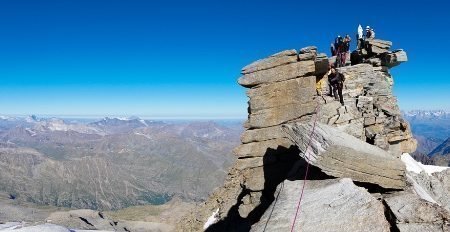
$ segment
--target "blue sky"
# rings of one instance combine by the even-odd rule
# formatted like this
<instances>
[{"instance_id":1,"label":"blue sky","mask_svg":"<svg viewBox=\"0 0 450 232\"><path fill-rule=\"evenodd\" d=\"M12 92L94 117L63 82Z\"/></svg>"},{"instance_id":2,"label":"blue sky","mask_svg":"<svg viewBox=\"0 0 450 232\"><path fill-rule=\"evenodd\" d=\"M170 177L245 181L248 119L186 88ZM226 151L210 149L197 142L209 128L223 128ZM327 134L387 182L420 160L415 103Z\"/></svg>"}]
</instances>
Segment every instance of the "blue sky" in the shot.
<instances>
[{"instance_id":1,"label":"blue sky","mask_svg":"<svg viewBox=\"0 0 450 232\"><path fill-rule=\"evenodd\" d=\"M77 115L131 115L161 117L246 117L246 102L245 89L236 84L241 67L255 60L285 49L317 45L321 51L328 52L330 43L337 34L355 34L358 23L374 26L378 38L392 40L395 48L404 48L408 53L410 61L392 70L395 80L395 91L402 109L441 109L450 110L450 78L447 61L450 54L448 4L444 1L410 2L396 1L270 1L260 0L239 1L235 0L219 1L171 1L65 0L43 1L1 0L0 8L0 114Z\"/></svg>"}]
</instances>

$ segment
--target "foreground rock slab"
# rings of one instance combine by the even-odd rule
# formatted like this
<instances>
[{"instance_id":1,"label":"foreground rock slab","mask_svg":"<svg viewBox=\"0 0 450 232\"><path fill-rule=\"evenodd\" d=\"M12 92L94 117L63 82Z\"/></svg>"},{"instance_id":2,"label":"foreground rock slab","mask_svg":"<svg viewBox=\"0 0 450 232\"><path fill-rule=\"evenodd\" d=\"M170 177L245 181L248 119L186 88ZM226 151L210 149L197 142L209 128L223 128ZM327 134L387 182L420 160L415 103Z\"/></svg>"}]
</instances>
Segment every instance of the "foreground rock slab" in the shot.
<instances>
[{"instance_id":1,"label":"foreground rock slab","mask_svg":"<svg viewBox=\"0 0 450 232\"><path fill-rule=\"evenodd\" d=\"M423 171L419 173L412 172L408 172L408 174L418 185L422 186L425 192L434 200L443 207L450 212L450 168L445 170L429 174Z\"/></svg>"},{"instance_id":2,"label":"foreground rock slab","mask_svg":"<svg viewBox=\"0 0 450 232\"><path fill-rule=\"evenodd\" d=\"M395 217L397 226L400 232L417 232L428 231L445 232L450 231L450 222L449 224L450 214L445 209L437 204L429 202L420 198L420 197L411 192L402 192L385 198L385 201L390 210Z\"/></svg>"},{"instance_id":3,"label":"foreground rock slab","mask_svg":"<svg viewBox=\"0 0 450 232\"><path fill-rule=\"evenodd\" d=\"M130 231L144 232L155 231L164 232L173 231L174 227L161 223L152 222L132 221L115 221L110 218L102 212L92 210L84 209L79 210L75 210L60 212L56 212L51 214L47 219L47 221L53 224L61 225L68 228L78 228L74 231L78 232L95 230L96 231L102 230L105 231L121 231L125 232Z\"/></svg>"},{"instance_id":4,"label":"foreground rock slab","mask_svg":"<svg viewBox=\"0 0 450 232\"><path fill-rule=\"evenodd\" d=\"M327 174L336 177L347 177L359 182L375 184L387 189L404 189L406 185L405 170L405 166L401 160L392 156L391 154L375 146L371 145L333 127L321 123L317 123L313 131L313 123L298 123L290 125L282 125L289 138L300 148L300 156L313 165L318 167Z\"/></svg>"},{"instance_id":5,"label":"foreground rock slab","mask_svg":"<svg viewBox=\"0 0 450 232\"><path fill-rule=\"evenodd\" d=\"M338 179L310 181L306 181L306 186L298 217L295 226L295 231L310 232L325 231L346 232L351 231L355 232L362 231L382 232L386 231L390 231L390 226L385 218L383 205L363 188L355 186L350 178ZM262 231L289 231L295 214L298 197L303 184L303 180L293 181L286 180L278 186L275 196L277 199L266 212L260 221L252 227L251 231L257 232Z\"/></svg>"}]
</instances>

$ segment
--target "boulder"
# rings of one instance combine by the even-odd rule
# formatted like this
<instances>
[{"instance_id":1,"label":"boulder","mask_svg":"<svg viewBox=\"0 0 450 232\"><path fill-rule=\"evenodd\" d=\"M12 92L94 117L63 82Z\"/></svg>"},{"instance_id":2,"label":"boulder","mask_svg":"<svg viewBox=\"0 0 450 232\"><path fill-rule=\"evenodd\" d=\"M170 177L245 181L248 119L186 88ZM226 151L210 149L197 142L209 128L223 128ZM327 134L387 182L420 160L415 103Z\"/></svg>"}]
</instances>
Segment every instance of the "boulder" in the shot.
<instances>
[{"instance_id":1,"label":"boulder","mask_svg":"<svg viewBox=\"0 0 450 232\"><path fill-rule=\"evenodd\" d=\"M88 230L100 230L121 231L125 231L118 222L115 222L107 217L104 213L92 210L84 209L78 210L73 210L65 212L56 212L51 214L47 219L47 221L51 221L52 223L65 226L71 228L83 229Z\"/></svg>"},{"instance_id":2,"label":"boulder","mask_svg":"<svg viewBox=\"0 0 450 232\"><path fill-rule=\"evenodd\" d=\"M419 185L424 187L424 189L430 196L434 200L441 205L447 210L450 211L450 169L446 169L439 172L429 174L425 172L418 173L408 172L410 177Z\"/></svg>"},{"instance_id":3,"label":"boulder","mask_svg":"<svg viewBox=\"0 0 450 232\"><path fill-rule=\"evenodd\" d=\"M299 54L313 53L317 53L317 47L315 46L306 46L308 47L301 48L299 52Z\"/></svg>"},{"instance_id":4,"label":"boulder","mask_svg":"<svg viewBox=\"0 0 450 232\"><path fill-rule=\"evenodd\" d=\"M402 50L398 50L396 51L387 53L383 58L382 60L382 64L383 66L394 67L404 62L408 62L406 61L408 60L406 52Z\"/></svg>"},{"instance_id":5,"label":"boulder","mask_svg":"<svg viewBox=\"0 0 450 232\"><path fill-rule=\"evenodd\" d=\"M238 211L240 216L244 218L248 217L249 213L260 204L260 199L262 195L262 193L260 192L250 192L249 194L244 197L243 196L242 203L239 207Z\"/></svg>"},{"instance_id":6,"label":"boulder","mask_svg":"<svg viewBox=\"0 0 450 232\"><path fill-rule=\"evenodd\" d=\"M277 53L267 58L256 61L246 66L242 69L242 74L247 74L259 71L268 69L287 64L297 62L297 54L296 50L292 49L293 50L288 50Z\"/></svg>"},{"instance_id":7,"label":"boulder","mask_svg":"<svg viewBox=\"0 0 450 232\"><path fill-rule=\"evenodd\" d=\"M305 184L306 186L297 219L295 225L294 231L312 232L323 231L348 232L369 231L390 232L390 227L384 216L384 209L382 203L369 194L364 188L357 187L350 178L339 179L308 181ZM287 180L279 185L274 197L277 198L264 214L259 222L252 226L251 231L257 232L262 231L290 231L293 218L296 212L296 206L298 202L298 197L302 189L303 184L303 180L291 181Z\"/></svg>"},{"instance_id":8,"label":"boulder","mask_svg":"<svg viewBox=\"0 0 450 232\"><path fill-rule=\"evenodd\" d=\"M395 217L397 226L400 232L411 232L434 231L450 231L450 213L437 204L429 202L420 198L412 192L406 191L387 196L384 199L388 208Z\"/></svg>"},{"instance_id":9,"label":"boulder","mask_svg":"<svg viewBox=\"0 0 450 232\"><path fill-rule=\"evenodd\" d=\"M243 76L239 78L238 83L245 87L251 87L256 86L261 84L265 84L277 82L296 78L301 77L314 75L315 69L315 63L312 59L311 61L304 61L292 63L268 69L250 73Z\"/></svg>"},{"instance_id":10,"label":"boulder","mask_svg":"<svg viewBox=\"0 0 450 232\"><path fill-rule=\"evenodd\" d=\"M284 125L283 128L292 142L296 144L301 151L300 156L313 165L320 168L324 172L329 175L337 177L347 177L359 182L371 183L387 189L402 189L406 187L405 169L405 165L399 160L380 148L369 144L335 128L321 123L314 124L312 123L297 123L290 125Z\"/></svg>"},{"instance_id":11,"label":"boulder","mask_svg":"<svg viewBox=\"0 0 450 232\"><path fill-rule=\"evenodd\" d=\"M368 44L370 52L377 55L389 52L390 47L392 46L392 42L388 41L381 40L377 39L367 39L366 42Z\"/></svg>"},{"instance_id":12,"label":"boulder","mask_svg":"<svg viewBox=\"0 0 450 232\"><path fill-rule=\"evenodd\" d=\"M297 61L304 61L311 60L315 60L316 56L316 54L314 53L306 53L302 54L299 54L298 57Z\"/></svg>"},{"instance_id":13,"label":"boulder","mask_svg":"<svg viewBox=\"0 0 450 232\"><path fill-rule=\"evenodd\" d=\"M339 116L338 115L338 110L341 106L341 104L337 101L331 101L331 102L321 105L320 109L321 121L324 123L328 123L330 120L332 118L336 116L337 116L336 120Z\"/></svg>"}]
</instances>

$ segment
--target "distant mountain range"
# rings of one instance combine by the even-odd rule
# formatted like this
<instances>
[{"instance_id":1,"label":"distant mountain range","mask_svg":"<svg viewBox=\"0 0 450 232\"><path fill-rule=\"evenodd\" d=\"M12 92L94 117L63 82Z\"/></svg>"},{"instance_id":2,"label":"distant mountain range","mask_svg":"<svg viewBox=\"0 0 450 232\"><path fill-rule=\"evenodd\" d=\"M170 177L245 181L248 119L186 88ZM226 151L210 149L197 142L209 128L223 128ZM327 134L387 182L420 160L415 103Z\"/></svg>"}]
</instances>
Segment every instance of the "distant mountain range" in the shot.
<instances>
[{"instance_id":1,"label":"distant mountain range","mask_svg":"<svg viewBox=\"0 0 450 232\"><path fill-rule=\"evenodd\" d=\"M410 122L413 133L418 142L418 146L417 150L413 156L418 160L424 163L434 164L448 166L450 159L450 149L446 149L450 144L448 141L450 137L450 113L443 110L434 110L430 111L424 110L411 110L413 111L403 112L404 118Z\"/></svg>"},{"instance_id":2,"label":"distant mountain range","mask_svg":"<svg viewBox=\"0 0 450 232\"><path fill-rule=\"evenodd\" d=\"M198 201L206 198L209 193L223 182L228 169L234 160L231 150L238 144L242 126L241 121L223 123L219 121L193 121L173 122L146 120L138 118L106 118L92 122L83 122L83 120L65 120L57 118L19 117L2 117L0 119L0 191L13 197L35 203L75 208L108 209L118 209L133 205L165 203L176 196L187 201Z\"/></svg>"},{"instance_id":3,"label":"distant mountain range","mask_svg":"<svg viewBox=\"0 0 450 232\"><path fill-rule=\"evenodd\" d=\"M438 146L432 151L431 151L429 155L435 162L435 164L442 166L450 166L450 138L448 139Z\"/></svg>"},{"instance_id":4,"label":"distant mountain range","mask_svg":"<svg viewBox=\"0 0 450 232\"><path fill-rule=\"evenodd\" d=\"M409 119L415 120L416 119L450 119L450 112L449 112L442 110L413 110L409 111L402 111L403 115Z\"/></svg>"}]
</instances>

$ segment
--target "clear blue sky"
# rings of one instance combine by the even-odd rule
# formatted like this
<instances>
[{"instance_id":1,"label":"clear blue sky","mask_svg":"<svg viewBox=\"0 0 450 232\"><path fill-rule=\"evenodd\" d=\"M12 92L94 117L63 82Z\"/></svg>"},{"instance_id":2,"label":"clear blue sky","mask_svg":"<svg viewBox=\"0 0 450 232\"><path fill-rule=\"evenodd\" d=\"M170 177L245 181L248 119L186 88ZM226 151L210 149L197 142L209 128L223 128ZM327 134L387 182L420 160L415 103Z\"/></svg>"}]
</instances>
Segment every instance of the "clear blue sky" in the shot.
<instances>
[{"instance_id":1,"label":"clear blue sky","mask_svg":"<svg viewBox=\"0 0 450 232\"><path fill-rule=\"evenodd\" d=\"M358 23L374 26L378 38L392 40L395 48L404 48L408 53L410 61L393 70L396 83L395 92L403 109L441 109L450 110L450 81L448 59L450 55L448 1L428 1L422 4L418 1L277 1L252 0L192 1L82 0L27 1L19 0L0 0L0 114L77 115L130 115L153 116L246 117L246 99L244 89L236 84L241 67L256 59L261 58L281 50L316 44L321 51L328 52L330 41L338 34L354 34Z\"/></svg>"}]
</instances>

